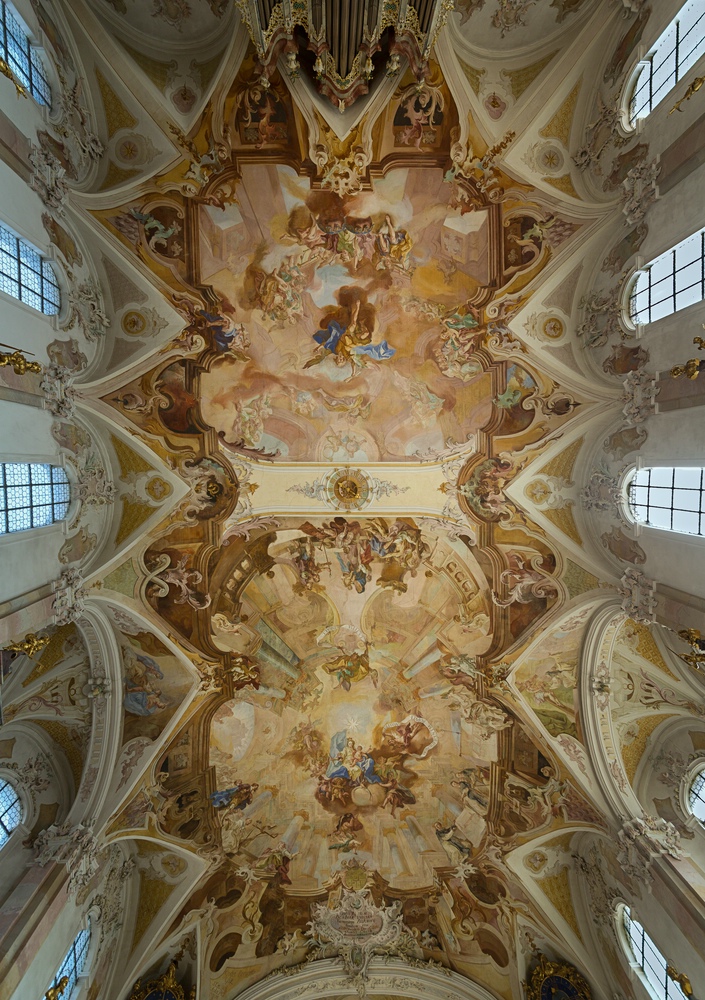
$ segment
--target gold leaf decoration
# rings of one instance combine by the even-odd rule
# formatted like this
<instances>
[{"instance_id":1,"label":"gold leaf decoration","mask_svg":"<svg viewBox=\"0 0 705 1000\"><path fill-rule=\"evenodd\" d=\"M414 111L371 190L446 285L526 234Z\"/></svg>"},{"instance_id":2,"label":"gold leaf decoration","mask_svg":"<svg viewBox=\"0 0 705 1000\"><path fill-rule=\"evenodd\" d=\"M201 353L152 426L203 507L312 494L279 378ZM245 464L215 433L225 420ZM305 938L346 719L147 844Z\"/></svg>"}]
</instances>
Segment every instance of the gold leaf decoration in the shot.
<instances>
[{"instance_id":1,"label":"gold leaf decoration","mask_svg":"<svg viewBox=\"0 0 705 1000\"><path fill-rule=\"evenodd\" d=\"M557 138L567 150L573 117L582 82L580 79L548 123L539 131L539 135L545 138Z\"/></svg>"},{"instance_id":2,"label":"gold leaf decoration","mask_svg":"<svg viewBox=\"0 0 705 1000\"><path fill-rule=\"evenodd\" d=\"M105 77L99 69L95 66L95 73L101 95L109 137L113 136L118 131L125 128L134 128L137 124L137 120L129 111L110 85Z\"/></svg>"}]
</instances>

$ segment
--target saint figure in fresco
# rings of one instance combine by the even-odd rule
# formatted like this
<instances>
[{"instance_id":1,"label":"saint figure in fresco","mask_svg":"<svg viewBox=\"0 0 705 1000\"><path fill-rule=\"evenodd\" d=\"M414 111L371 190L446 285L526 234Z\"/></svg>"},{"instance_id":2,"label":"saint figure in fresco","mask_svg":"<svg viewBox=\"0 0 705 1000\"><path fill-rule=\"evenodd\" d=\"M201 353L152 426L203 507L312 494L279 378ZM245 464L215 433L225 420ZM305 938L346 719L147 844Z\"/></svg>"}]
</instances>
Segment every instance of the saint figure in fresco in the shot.
<instances>
[{"instance_id":1,"label":"saint figure in fresco","mask_svg":"<svg viewBox=\"0 0 705 1000\"><path fill-rule=\"evenodd\" d=\"M359 629L353 626L344 625L340 627L330 625L317 639L317 645L326 644L333 652L329 661L323 664L323 670L330 675L335 675L340 685L345 691L349 691L352 684L370 676L376 687L377 681L377 673L370 665L369 644Z\"/></svg>"},{"instance_id":2,"label":"saint figure in fresco","mask_svg":"<svg viewBox=\"0 0 705 1000\"><path fill-rule=\"evenodd\" d=\"M330 752L330 762L324 776L328 779L342 778L352 784L383 784L382 779L375 771L375 762L371 756L363 750L361 746L355 744L353 737L347 737L347 730L336 733L331 739Z\"/></svg>"},{"instance_id":3,"label":"saint figure in fresco","mask_svg":"<svg viewBox=\"0 0 705 1000\"><path fill-rule=\"evenodd\" d=\"M335 674L341 687L346 691L350 690L351 684L370 676L376 687L377 675L375 669L370 669L369 656L369 649L365 648L364 652L343 653L330 662L323 665L324 671L329 674Z\"/></svg>"},{"instance_id":4,"label":"saint figure in fresco","mask_svg":"<svg viewBox=\"0 0 705 1000\"><path fill-rule=\"evenodd\" d=\"M412 791L405 786L400 784L396 778L393 777L386 783L387 791L385 798L382 804L382 808L390 807L391 816L396 819L396 809L416 803L416 798Z\"/></svg>"},{"instance_id":5,"label":"saint figure in fresco","mask_svg":"<svg viewBox=\"0 0 705 1000\"><path fill-rule=\"evenodd\" d=\"M221 790L217 790L211 793L209 797L213 807L218 809L227 807L237 810L244 810L251 802L254 794L259 787L257 783L248 784L239 782L234 786Z\"/></svg>"},{"instance_id":6,"label":"saint figure in fresco","mask_svg":"<svg viewBox=\"0 0 705 1000\"><path fill-rule=\"evenodd\" d=\"M342 306L323 317L320 330L313 334L313 338L319 346L317 353L303 365L305 369L312 367L331 357L338 366L350 365L350 375L346 381L353 378L370 360L382 361L391 358L396 352L384 339L375 345L371 343L375 320L375 310L371 304L363 301L358 295L349 307ZM351 294L354 290L342 289L338 299L343 299L342 293L347 291Z\"/></svg>"},{"instance_id":7,"label":"saint figure in fresco","mask_svg":"<svg viewBox=\"0 0 705 1000\"><path fill-rule=\"evenodd\" d=\"M376 269L396 268L406 272L409 268L409 255L413 246L410 236L405 229L395 227L389 215L386 215L386 226L380 230L377 241L380 258Z\"/></svg>"},{"instance_id":8,"label":"saint figure in fresco","mask_svg":"<svg viewBox=\"0 0 705 1000\"><path fill-rule=\"evenodd\" d=\"M360 841L356 839L355 834L363 829L363 824L352 812L346 812L340 816L333 832L329 834L333 841L328 848L330 850L338 850L342 852L346 852L360 846Z\"/></svg>"},{"instance_id":9,"label":"saint figure in fresco","mask_svg":"<svg viewBox=\"0 0 705 1000\"><path fill-rule=\"evenodd\" d=\"M155 680L161 680L164 676L154 659L144 654L138 654L130 647L126 647L123 651L123 663L125 675L125 691L123 699L123 706L128 713L140 716L149 716L166 708L168 702L162 698L162 690L155 685Z\"/></svg>"}]
</instances>

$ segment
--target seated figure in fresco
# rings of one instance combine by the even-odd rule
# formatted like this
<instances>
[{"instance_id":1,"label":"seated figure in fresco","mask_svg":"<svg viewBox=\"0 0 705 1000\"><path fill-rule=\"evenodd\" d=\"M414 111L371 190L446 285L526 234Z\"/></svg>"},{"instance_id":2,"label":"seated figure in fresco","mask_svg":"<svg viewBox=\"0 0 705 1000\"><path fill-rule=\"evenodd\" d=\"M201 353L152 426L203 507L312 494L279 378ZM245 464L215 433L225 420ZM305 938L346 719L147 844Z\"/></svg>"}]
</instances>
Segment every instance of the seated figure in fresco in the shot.
<instances>
[{"instance_id":1,"label":"seated figure in fresco","mask_svg":"<svg viewBox=\"0 0 705 1000\"><path fill-rule=\"evenodd\" d=\"M209 795L210 801L214 808L224 808L228 807L237 810L243 810L251 803L253 795L259 787L257 783L248 784L239 782L235 785L223 790L216 790Z\"/></svg>"},{"instance_id":2,"label":"seated figure in fresco","mask_svg":"<svg viewBox=\"0 0 705 1000\"><path fill-rule=\"evenodd\" d=\"M368 753L364 752L361 746L355 744L353 737L347 737L347 730L336 733L332 738L330 748L330 762L325 774L326 779L332 779L341 778L353 784L383 784L382 779L375 771L375 761Z\"/></svg>"},{"instance_id":3,"label":"seated figure in fresco","mask_svg":"<svg viewBox=\"0 0 705 1000\"><path fill-rule=\"evenodd\" d=\"M342 852L347 852L355 848L360 846L360 841L356 839L355 834L359 832L363 829L363 824L352 812L347 812L341 815L334 829L328 836L332 838L333 842L328 847L329 850L338 850Z\"/></svg>"},{"instance_id":4,"label":"seated figure in fresco","mask_svg":"<svg viewBox=\"0 0 705 1000\"><path fill-rule=\"evenodd\" d=\"M166 708L168 703L163 699L161 689L154 685L154 679L163 679L164 675L154 660L145 654L138 654L130 646L123 649L123 663L125 675L125 693L123 699L123 706L128 713L140 716L149 716Z\"/></svg>"}]
</instances>

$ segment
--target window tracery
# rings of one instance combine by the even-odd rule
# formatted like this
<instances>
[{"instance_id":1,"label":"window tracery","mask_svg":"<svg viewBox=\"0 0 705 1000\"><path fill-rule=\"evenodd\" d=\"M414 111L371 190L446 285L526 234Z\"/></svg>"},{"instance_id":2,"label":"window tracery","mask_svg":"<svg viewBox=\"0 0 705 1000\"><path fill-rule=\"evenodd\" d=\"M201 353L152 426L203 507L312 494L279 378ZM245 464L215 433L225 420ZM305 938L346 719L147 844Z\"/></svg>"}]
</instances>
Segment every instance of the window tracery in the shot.
<instances>
[{"instance_id":1,"label":"window tracery","mask_svg":"<svg viewBox=\"0 0 705 1000\"><path fill-rule=\"evenodd\" d=\"M631 516L638 522L650 526L687 534L705 535L705 468L656 467L636 470L628 484L628 500Z\"/></svg>"},{"instance_id":2,"label":"window tracery","mask_svg":"<svg viewBox=\"0 0 705 1000\"><path fill-rule=\"evenodd\" d=\"M0 223L0 289L9 295L47 315L57 315L60 309L61 301L60 290L56 274L50 261L44 257L33 247L5 226Z\"/></svg>"},{"instance_id":3,"label":"window tracery","mask_svg":"<svg viewBox=\"0 0 705 1000\"><path fill-rule=\"evenodd\" d=\"M17 19L9 5L0 0L0 54L16 78L40 105L51 106L51 89L37 49L31 43L26 31Z\"/></svg>"},{"instance_id":4,"label":"window tracery","mask_svg":"<svg viewBox=\"0 0 705 1000\"><path fill-rule=\"evenodd\" d=\"M0 535L48 525L65 518L70 502L70 488L66 473L62 467L43 463L0 463Z\"/></svg>"},{"instance_id":5,"label":"window tracery","mask_svg":"<svg viewBox=\"0 0 705 1000\"><path fill-rule=\"evenodd\" d=\"M633 90L630 105L630 124L635 124L637 120L645 118L661 103L672 89L705 52L705 0L689 0L680 10L647 54Z\"/></svg>"}]
</instances>

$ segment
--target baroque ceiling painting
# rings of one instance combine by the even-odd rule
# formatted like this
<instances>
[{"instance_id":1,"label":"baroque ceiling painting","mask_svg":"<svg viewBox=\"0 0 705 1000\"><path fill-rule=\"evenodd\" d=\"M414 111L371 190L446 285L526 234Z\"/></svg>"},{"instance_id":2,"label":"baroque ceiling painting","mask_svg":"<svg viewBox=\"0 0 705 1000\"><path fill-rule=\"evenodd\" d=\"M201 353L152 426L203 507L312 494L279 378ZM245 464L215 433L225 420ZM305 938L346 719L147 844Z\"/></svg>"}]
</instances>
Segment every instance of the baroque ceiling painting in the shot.
<instances>
[{"instance_id":1,"label":"baroque ceiling painting","mask_svg":"<svg viewBox=\"0 0 705 1000\"><path fill-rule=\"evenodd\" d=\"M643 536L617 518L616 480L646 440L643 368L651 355L620 319L620 285L649 236L645 210L656 198L647 139L624 127L618 105L655 5L635 0L483 0L345 5L349 26L334 4L249 3L244 0L90 0L56 5L31 0L54 66L74 98L63 109L63 130L42 132L45 161L61 164L61 177L44 180L45 230L73 284L71 314L47 349L55 376L51 436L81 485L83 503L62 539L63 582L48 643L21 681L16 660L2 697L5 725L40 727L37 745L61 747L75 794L106 767L90 737L90 707L105 694L77 607L92 608L102 650L112 650L115 760L91 827L106 865L128 857L134 929L119 951L121 974L103 956L99 973L110 988L89 998L148 997L165 975L204 1000L271 996L462 996L466 980L497 999L518 997L542 953L581 969L598 997L639 1000L607 923L589 917L600 902L646 892L634 854L643 831L615 833L647 784L657 815L649 829L663 856L688 830L666 785L646 778L642 763L661 727L672 727L684 761L705 746L702 700L650 617ZM35 784L46 826L60 816L49 776ZM77 893L88 901L99 864L83 860ZM16 770L34 766L0 739L0 759ZM414 993L416 973L438 977L438 993ZM385 986L380 955L397 971ZM2 384L21 385L8 368Z\"/></svg>"}]
</instances>

